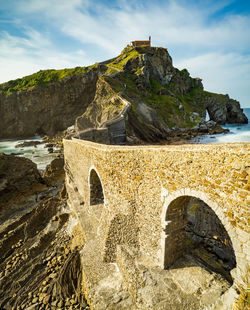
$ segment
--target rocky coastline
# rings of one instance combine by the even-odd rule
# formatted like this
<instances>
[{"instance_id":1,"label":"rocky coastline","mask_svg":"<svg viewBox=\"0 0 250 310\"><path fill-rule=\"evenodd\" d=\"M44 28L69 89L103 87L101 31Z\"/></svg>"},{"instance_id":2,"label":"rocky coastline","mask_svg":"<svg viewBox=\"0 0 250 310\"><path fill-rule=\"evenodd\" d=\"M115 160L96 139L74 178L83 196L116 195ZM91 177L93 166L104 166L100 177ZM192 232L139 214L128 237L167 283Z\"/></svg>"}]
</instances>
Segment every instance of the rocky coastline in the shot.
<instances>
[{"instance_id":1,"label":"rocky coastline","mask_svg":"<svg viewBox=\"0 0 250 310\"><path fill-rule=\"evenodd\" d=\"M15 309L89 309L83 294L81 284L81 267L79 257L79 248L82 244L82 240L78 237L77 231L71 231L70 216L67 206L67 196L64 185L63 157L56 158L41 175L35 164L26 158L0 153L0 169L1 173L0 184L0 249L1 253L0 262L0 309Z\"/></svg>"},{"instance_id":2,"label":"rocky coastline","mask_svg":"<svg viewBox=\"0 0 250 310\"><path fill-rule=\"evenodd\" d=\"M218 126L227 123L247 123L248 121L238 101L232 99L227 95L217 94L205 91L200 78L192 78L186 69L179 70L173 66L171 57L165 48L154 47L142 48L144 47L133 48L128 46L115 58L92 66L72 69L40 71L33 75L5 83L0 85L0 115L4 115L0 125L0 139L13 138L25 138L37 135L52 137L71 126L75 126L76 131L80 132L89 128L98 128L118 117L125 108L123 116L126 120L126 130L128 136L134 136L142 142L148 142L153 143L168 139L180 132L204 133L212 130L217 131ZM206 113L208 113L211 121L215 122L205 123Z\"/></svg>"},{"instance_id":3,"label":"rocky coastline","mask_svg":"<svg viewBox=\"0 0 250 310\"><path fill-rule=\"evenodd\" d=\"M0 124L0 138L24 138L38 134L43 136L43 141L27 141L16 145L17 151L30 146L37 147L44 143L48 151L55 154L55 159L41 172L30 159L0 153L0 253L0 309L6 310L75 309L90 309L84 294L80 253L85 241L79 224L76 225L76 219L69 209L65 184L64 160L62 139L74 137L90 137L89 140L102 143L112 144L105 135L112 135L114 131L109 131L110 127L114 126L115 134L126 134L125 141L126 145L171 144L183 144L200 135L225 133L229 131L220 126L226 123L246 123L247 119L242 110L238 101L232 99L227 95L214 94L204 91L201 79L191 77L186 69L180 70L173 67L171 57L165 48L133 48L127 47L118 57L82 70L75 69L62 79L52 80L46 84L24 86L23 80L13 81L0 85L0 115L4 115L3 120ZM100 140L95 140L93 130L103 135ZM219 282L227 288L228 283L219 278ZM211 119L206 122L206 111ZM26 82L30 83L30 79L26 77Z\"/></svg>"}]
</instances>

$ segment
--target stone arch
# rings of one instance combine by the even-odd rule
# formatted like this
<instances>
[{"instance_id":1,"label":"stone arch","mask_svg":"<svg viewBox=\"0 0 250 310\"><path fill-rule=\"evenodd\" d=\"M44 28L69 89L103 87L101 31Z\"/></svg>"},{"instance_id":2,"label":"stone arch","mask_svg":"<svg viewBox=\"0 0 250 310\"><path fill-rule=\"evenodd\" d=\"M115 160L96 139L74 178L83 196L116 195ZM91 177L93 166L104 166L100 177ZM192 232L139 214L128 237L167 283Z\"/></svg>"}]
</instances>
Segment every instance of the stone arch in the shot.
<instances>
[{"instance_id":1,"label":"stone arch","mask_svg":"<svg viewBox=\"0 0 250 310\"><path fill-rule=\"evenodd\" d=\"M229 224L223 213L214 202L211 202L202 192L185 190L176 192L172 195L166 197L163 208L162 217L162 226L163 230L162 235L162 264L163 268L167 268L178 258L191 249L193 250L197 244L202 244L212 252L220 259L228 262L227 267L227 271L231 271L236 265L236 259L233 245L234 239L230 234Z\"/></svg>"},{"instance_id":2,"label":"stone arch","mask_svg":"<svg viewBox=\"0 0 250 310\"><path fill-rule=\"evenodd\" d=\"M101 179L98 172L97 171L94 167L91 167L89 174L89 181L90 197L90 201L89 199L90 205L104 204L104 192L102 184Z\"/></svg>"}]
</instances>

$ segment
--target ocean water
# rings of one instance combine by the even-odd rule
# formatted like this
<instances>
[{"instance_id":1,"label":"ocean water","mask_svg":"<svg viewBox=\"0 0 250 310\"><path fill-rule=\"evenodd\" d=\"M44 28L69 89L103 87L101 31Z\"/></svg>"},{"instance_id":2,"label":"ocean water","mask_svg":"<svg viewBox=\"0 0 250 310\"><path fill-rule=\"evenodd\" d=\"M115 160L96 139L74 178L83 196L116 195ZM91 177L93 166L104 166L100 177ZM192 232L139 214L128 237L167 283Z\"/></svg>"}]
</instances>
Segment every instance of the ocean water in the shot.
<instances>
[{"instance_id":1,"label":"ocean water","mask_svg":"<svg viewBox=\"0 0 250 310\"><path fill-rule=\"evenodd\" d=\"M249 123L247 124L226 124L221 127L231 130L229 131L231 132L227 133L220 134L214 135L207 135L196 137L194 140L195 143L209 144L212 143L224 143L245 142L250 142L250 108L243 109L243 110L249 121Z\"/></svg>"},{"instance_id":2,"label":"ocean water","mask_svg":"<svg viewBox=\"0 0 250 310\"><path fill-rule=\"evenodd\" d=\"M56 157L56 156L55 152L50 154L45 146L45 143L37 145L36 147L32 146L19 148L14 147L18 144L27 141L42 141L41 137L38 136L27 139L19 140L10 139L8 140L0 140L0 152L2 152L6 154L16 154L19 156L23 156L30 159L31 160L35 163L36 163L39 170L44 170L49 163Z\"/></svg>"},{"instance_id":3,"label":"ocean water","mask_svg":"<svg viewBox=\"0 0 250 310\"><path fill-rule=\"evenodd\" d=\"M41 137L37 136L29 139L21 140L0 140L0 152L3 152L7 154L18 154L18 156L23 156L28 158L37 164L38 169L41 170L45 169L47 165L56 157L56 153L49 154L47 149L44 144L40 144L35 147L34 146L19 148L15 148L16 145L25 141L42 141ZM208 144L213 143L221 143L244 142L250 142L250 108L245 108L244 112L248 118L249 122L248 124L227 124L221 127L231 130L229 131L231 132L224 134L199 136L193 139L192 143Z\"/></svg>"}]
</instances>

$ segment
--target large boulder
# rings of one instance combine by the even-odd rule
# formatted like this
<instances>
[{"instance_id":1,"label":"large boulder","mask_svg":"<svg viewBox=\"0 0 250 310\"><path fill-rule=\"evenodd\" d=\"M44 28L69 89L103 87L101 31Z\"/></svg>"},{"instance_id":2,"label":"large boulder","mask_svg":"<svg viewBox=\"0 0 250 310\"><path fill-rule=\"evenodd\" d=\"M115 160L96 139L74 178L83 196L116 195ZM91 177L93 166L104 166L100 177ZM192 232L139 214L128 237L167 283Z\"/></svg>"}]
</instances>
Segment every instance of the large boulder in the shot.
<instances>
[{"instance_id":1,"label":"large boulder","mask_svg":"<svg viewBox=\"0 0 250 310\"><path fill-rule=\"evenodd\" d=\"M209 114L211 120L215 121L219 124L234 123L242 123L240 124L248 123L248 120L246 116L240 106L239 102L233 99L232 99L227 95L218 94L212 93L205 93L205 98L204 96L203 102L205 105Z\"/></svg>"},{"instance_id":2,"label":"large boulder","mask_svg":"<svg viewBox=\"0 0 250 310\"><path fill-rule=\"evenodd\" d=\"M0 197L4 197L4 194L10 193L30 191L33 187L39 185L43 184L43 181L35 163L28 159L23 157L19 157L12 155L7 155L3 153L0 153Z\"/></svg>"},{"instance_id":3,"label":"large boulder","mask_svg":"<svg viewBox=\"0 0 250 310\"><path fill-rule=\"evenodd\" d=\"M12 155L7 155L3 153L0 153L0 224L5 221L12 215L16 213L23 212L23 209L27 209L30 204L34 203L37 199L38 194L43 190L47 188L37 168L37 165L27 158L19 157Z\"/></svg>"},{"instance_id":4,"label":"large boulder","mask_svg":"<svg viewBox=\"0 0 250 310\"><path fill-rule=\"evenodd\" d=\"M248 123L248 120L246 116L243 112L243 109L241 109L240 104L238 101L231 99L229 99L226 104L227 110L227 122L230 123L237 123L244 124Z\"/></svg>"},{"instance_id":5,"label":"large boulder","mask_svg":"<svg viewBox=\"0 0 250 310\"><path fill-rule=\"evenodd\" d=\"M56 158L48 165L43 173L43 178L45 182L48 186L53 186L57 184L58 182L62 182L63 181L65 177L64 164L64 159L63 157L60 157Z\"/></svg>"},{"instance_id":6,"label":"large boulder","mask_svg":"<svg viewBox=\"0 0 250 310\"><path fill-rule=\"evenodd\" d=\"M175 72L175 69L172 64L172 59L168 52L166 48L155 47L147 48L149 47L143 48L142 47L136 49L139 53L138 57L131 57L126 63L124 69L126 71L137 71L137 75L141 76L145 83L148 87L150 84L150 79L154 78L163 85L167 85L170 81ZM133 50L133 48L130 49Z\"/></svg>"}]
</instances>

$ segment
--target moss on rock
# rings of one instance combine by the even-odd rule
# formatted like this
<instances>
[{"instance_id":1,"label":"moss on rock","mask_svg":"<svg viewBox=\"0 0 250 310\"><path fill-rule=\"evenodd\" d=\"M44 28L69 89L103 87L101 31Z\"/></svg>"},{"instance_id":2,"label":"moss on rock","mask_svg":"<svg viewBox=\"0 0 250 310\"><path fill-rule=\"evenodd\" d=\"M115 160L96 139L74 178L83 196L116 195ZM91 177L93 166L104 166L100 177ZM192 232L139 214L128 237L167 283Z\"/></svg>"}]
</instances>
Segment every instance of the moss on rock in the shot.
<instances>
[{"instance_id":1,"label":"moss on rock","mask_svg":"<svg viewBox=\"0 0 250 310\"><path fill-rule=\"evenodd\" d=\"M6 115L5 124L0 128L0 132L9 131L2 137L12 137L16 132L20 132L20 136L31 135L36 133L43 134L52 134L73 125L72 118L79 124L79 119L84 120L83 113L91 122L86 121L81 127L85 129L91 126L97 127L103 122L109 121L112 116L116 117L120 113L124 106L120 99L114 100L114 98L119 96L130 102L131 106L135 108L134 120L143 123L143 116L138 115L138 107L147 105L147 107L140 110L147 111L153 118L145 127L150 127L159 137L166 136L166 129L190 128L195 127L205 120L207 109L211 119L221 124L228 122L245 123L247 119L242 111L238 102L229 98L229 96L204 91L201 79L191 77L187 69L180 70L173 67L172 60L166 48L152 47L137 47L127 46L118 57L106 61L92 66L58 70L42 70L26 77L5 83L0 85L0 112L8 105L10 111ZM36 120L31 125L26 123L27 115L34 115L34 111L38 111L44 114L43 120ZM13 121L13 109L17 110L15 123ZM51 119L51 126L48 130L48 114ZM72 108L72 104L77 104L77 110ZM68 109L66 119L64 113Z\"/></svg>"},{"instance_id":2,"label":"moss on rock","mask_svg":"<svg viewBox=\"0 0 250 310\"><path fill-rule=\"evenodd\" d=\"M88 67L81 67L69 68L57 70L52 69L46 70L41 70L36 73L14 80L9 81L0 85L0 92L1 92L7 95L11 94L12 92L21 91L25 91L30 90L36 87L45 87L49 85L54 82L57 82L70 76L75 75L83 74L87 72L99 64L95 64Z\"/></svg>"}]
</instances>

